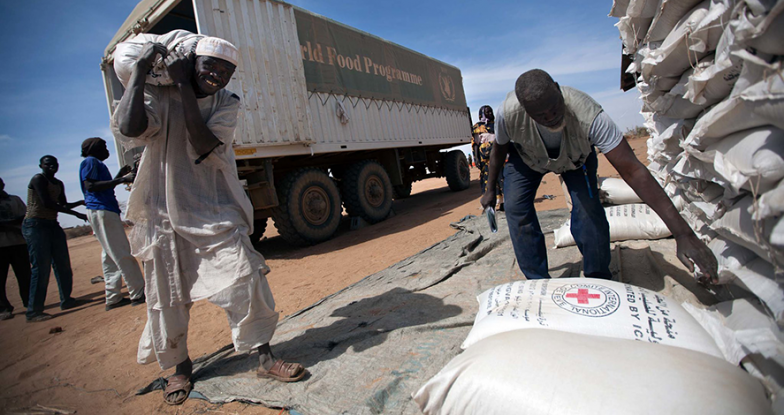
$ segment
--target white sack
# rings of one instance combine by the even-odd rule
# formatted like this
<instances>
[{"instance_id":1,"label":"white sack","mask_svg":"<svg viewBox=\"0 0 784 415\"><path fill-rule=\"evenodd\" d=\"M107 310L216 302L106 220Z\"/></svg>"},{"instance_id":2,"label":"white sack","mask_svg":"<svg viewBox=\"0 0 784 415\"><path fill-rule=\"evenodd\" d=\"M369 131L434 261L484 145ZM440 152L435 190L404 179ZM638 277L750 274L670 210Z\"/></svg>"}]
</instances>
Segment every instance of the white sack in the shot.
<instances>
[{"instance_id":1,"label":"white sack","mask_svg":"<svg viewBox=\"0 0 784 415\"><path fill-rule=\"evenodd\" d=\"M729 16L731 9L720 0L705 0L689 12L666 37L661 47L652 51L642 62L642 74L644 79L649 79L653 77L668 77L679 76L716 48L724 29L717 21L726 20Z\"/></svg>"},{"instance_id":2,"label":"white sack","mask_svg":"<svg viewBox=\"0 0 784 415\"><path fill-rule=\"evenodd\" d=\"M774 189L762 195L759 199L753 214L753 219L759 220L780 215L784 212L784 180L782 180Z\"/></svg>"},{"instance_id":3,"label":"white sack","mask_svg":"<svg viewBox=\"0 0 784 415\"><path fill-rule=\"evenodd\" d=\"M729 240L745 247L769 262L775 261L780 264L784 264L784 250L770 246L770 238L775 224L774 220L767 220L755 221L752 216L752 208L754 201L753 196L747 196L730 207L719 220L711 223L711 227L718 233Z\"/></svg>"},{"instance_id":4,"label":"white sack","mask_svg":"<svg viewBox=\"0 0 784 415\"><path fill-rule=\"evenodd\" d=\"M775 319L780 322L784 322L784 279L781 275L776 276L773 266L762 258L758 258L746 264L744 267L735 270L729 271L734 274L736 279L734 283L754 294L761 300L770 311Z\"/></svg>"},{"instance_id":5,"label":"white sack","mask_svg":"<svg viewBox=\"0 0 784 415\"><path fill-rule=\"evenodd\" d=\"M774 225L770 239L770 242L779 249L784 248L784 216L777 221L776 225Z\"/></svg>"},{"instance_id":6,"label":"white sack","mask_svg":"<svg viewBox=\"0 0 784 415\"><path fill-rule=\"evenodd\" d=\"M683 195L683 191L674 183L668 183L664 188L665 192L671 200L673 204L678 211L682 211L689 202L685 199Z\"/></svg>"},{"instance_id":7,"label":"white sack","mask_svg":"<svg viewBox=\"0 0 784 415\"><path fill-rule=\"evenodd\" d=\"M691 130L694 126L695 120L685 120L681 119L664 117L657 114L649 113L645 115L645 127L652 131L647 143L649 160L655 160L661 158L667 161L671 161L679 154L683 152L680 143L685 140Z\"/></svg>"},{"instance_id":8,"label":"white sack","mask_svg":"<svg viewBox=\"0 0 784 415\"><path fill-rule=\"evenodd\" d=\"M661 94L654 101L649 103L648 108L652 111L664 117L683 119L689 119L697 117L707 105L699 105L692 102L684 97L687 92L687 84L691 75L693 74L693 69L688 69L681 77L677 83L666 93Z\"/></svg>"},{"instance_id":9,"label":"white sack","mask_svg":"<svg viewBox=\"0 0 784 415\"><path fill-rule=\"evenodd\" d=\"M718 270L719 284L724 284L732 282L736 277L734 271L740 269L748 263L758 258L755 253L737 244L720 237L712 240L708 245L718 262Z\"/></svg>"},{"instance_id":10,"label":"white sack","mask_svg":"<svg viewBox=\"0 0 784 415\"><path fill-rule=\"evenodd\" d=\"M724 326L720 320L708 310L695 307L687 303L682 305L686 311L708 332L723 354L726 361L736 366L746 355L742 347L736 339L732 330Z\"/></svg>"},{"instance_id":11,"label":"white sack","mask_svg":"<svg viewBox=\"0 0 784 415\"><path fill-rule=\"evenodd\" d=\"M703 161L695 156L695 151L693 150L678 158L670 173L687 198L693 202L707 202L716 205L723 202L719 198L733 199L745 195L745 191L739 193L723 176L717 173L712 161ZM712 219L719 219L712 213L708 213ZM709 209L714 212L718 206Z\"/></svg>"},{"instance_id":12,"label":"white sack","mask_svg":"<svg viewBox=\"0 0 784 415\"><path fill-rule=\"evenodd\" d=\"M772 126L766 126L730 134L720 141L707 147L705 151L689 150L690 155L706 163L713 163L713 171L738 194L741 189L763 193L773 189L784 176L784 131Z\"/></svg>"},{"instance_id":13,"label":"white sack","mask_svg":"<svg viewBox=\"0 0 784 415\"><path fill-rule=\"evenodd\" d=\"M614 0L609 16L619 18L623 17L627 15L627 11L630 1L631 0Z\"/></svg>"},{"instance_id":14,"label":"white sack","mask_svg":"<svg viewBox=\"0 0 784 415\"><path fill-rule=\"evenodd\" d=\"M631 17L650 18L652 19L656 14L660 8L661 0L631 0L627 9L627 15Z\"/></svg>"},{"instance_id":15,"label":"white sack","mask_svg":"<svg viewBox=\"0 0 784 415\"><path fill-rule=\"evenodd\" d=\"M619 18L617 25L624 48L624 53L629 54L633 54L643 42L647 34L650 25L659 7L661 0L633 0L626 2L614 2L610 15Z\"/></svg>"},{"instance_id":16,"label":"white sack","mask_svg":"<svg viewBox=\"0 0 784 415\"><path fill-rule=\"evenodd\" d=\"M683 17L703 0L663 0L660 7L655 16L648 33L646 42L659 42L664 40L667 36L676 26Z\"/></svg>"},{"instance_id":17,"label":"white sack","mask_svg":"<svg viewBox=\"0 0 784 415\"><path fill-rule=\"evenodd\" d=\"M684 220L688 223L690 227L703 242L708 243L719 235L714 230L710 228L704 213L700 210L692 207L693 202L687 205L680 213Z\"/></svg>"},{"instance_id":18,"label":"white sack","mask_svg":"<svg viewBox=\"0 0 784 415\"><path fill-rule=\"evenodd\" d=\"M135 64L144 45L149 42L157 42L166 47L170 52L176 49L183 54L194 52L198 40L205 36L183 30L176 30L160 35L141 33L130 39L116 45L114 53L114 70L121 83L126 88ZM162 59L159 55L153 68L148 72L145 83L153 85L164 86L173 84Z\"/></svg>"},{"instance_id":19,"label":"white sack","mask_svg":"<svg viewBox=\"0 0 784 415\"><path fill-rule=\"evenodd\" d=\"M524 329L544 329L654 343L693 350L721 358L722 354L708 335L686 311L675 301L658 293L628 284L593 278L561 278L520 281L503 284L486 291L478 296L479 309L472 329L461 347L465 350L481 340L499 333Z\"/></svg>"},{"instance_id":20,"label":"white sack","mask_svg":"<svg viewBox=\"0 0 784 415\"><path fill-rule=\"evenodd\" d=\"M738 364L742 359L751 354L759 354L765 358L775 360L780 366L784 361L784 343L782 343L782 335L775 321L766 314L757 300L739 299L716 304L708 309L699 309L689 304L684 304L684 309L692 315L700 324L711 335L729 363Z\"/></svg>"},{"instance_id":21,"label":"white sack","mask_svg":"<svg viewBox=\"0 0 784 415\"><path fill-rule=\"evenodd\" d=\"M629 54L633 54L638 48L640 44L642 44L652 20L652 18L646 18L625 16L620 18L619 22L614 25L618 28L622 42L624 46L624 53Z\"/></svg>"},{"instance_id":22,"label":"white sack","mask_svg":"<svg viewBox=\"0 0 784 415\"><path fill-rule=\"evenodd\" d=\"M628 204L624 205L606 207L605 211L609 225L611 241L660 239L671 235L670 231L659 216L648 206L644 204ZM570 246L575 244L570 228L570 220L554 231L555 241L555 247L561 247Z\"/></svg>"},{"instance_id":23,"label":"white sack","mask_svg":"<svg viewBox=\"0 0 784 415\"><path fill-rule=\"evenodd\" d=\"M690 77L687 86L687 91L684 97L697 104L711 105L720 101L729 95L742 70L743 59L731 53L738 48L734 36L733 27L730 23L724 30L718 42L714 56L704 63L697 66Z\"/></svg>"},{"instance_id":24,"label":"white sack","mask_svg":"<svg viewBox=\"0 0 784 415\"><path fill-rule=\"evenodd\" d=\"M781 66L781 61L770 64L763 61L758 57L751 55L744 51L732 52L745 60L740 76L736 82L729 97L716 105L698 120L687 138L685 144L701 150L733 133L767 125L773 125L780 129L784 129L784 73Z\"/></svg>"},{"instance_id":25,"label":"white sack","mask_svg":"<svg viewBox=\"0 0 784 415\"><path fill-rule=\"evenodd\" d=\"M766 1L762 4L756 5L758 10L754 10L753 6L753 2L746 2L749 6L741 11L733 23L735 32L738 42L753 48L760 52L775 55L784 55L784 20L784 2L778 0L774 3ZM769 11L766 6L774 4Z\"/></svg>"},{"instance_id":26,"label":"white sack","mask_svg":"<svg viewBox=\"0 0 784 415\"><path fill-rule=\"evenodd\" d=\"M784 281L781 276L777 277L772 265L761 258L749 262L745 266L728 272L735 274L736 279L735 283L743 288L756 295L767 307L771 312L774 318L780 322L784 321Z\"/></svg>"},{"instance_id":27,"label":"white sack","mask_svg":"<svg viewBox=\"0 0 784 415\"><path fill-rule=\"evenodd\" d=\"M440 372L411 396L425 415L479 414L494 415L597 414L608 415L651 414L687 415L698 414L724 415L735 414L756 415L770 413L770 405L759 382L739 368L720 359L688 350L632 341L573 334L547 330L520 330L492 336L478 343L451 360Z\"/></svg>"},{"instance_id":28,"label":"white sack","mask_svg":"<svg viewBox=\"0 0 784 415\"><path fill-rule=\"evenodd\" d=\"M727 63L721 63L712 58L704 61L697 65L693 72L689 77L686 86L687 91L683 95L684 98L704 109L726 98L730 93L741 72L743 62L739 59L727 59Z\"/></svg>"},{"instance_id":29,"label":"white sack","mask_svg":"<svg viewBox=\"0 0 784 415\"><path fill-rule=\"evenodd\" d=\"M623 179L617 178L602 178L599 184L599 195L602 203L614 205L621 205L638 203L642 203L642 201L634 191Z\"/></svg>"},{"instance_id":30,"label":"white sack","mask_svg":"<svg viewBox=\"0 0 784 415\"><path fill-rule=\"evenodd\" d=\"M735 333L737 341L746 349L747 353L760 354L766 358L774 359L780 364L784 363L784 334L778 329L777 324L767 313L763 306L755 299L739 299L731 301L719 303L709 308L719 314L724 325Z\"/></svg>"}]
</instances>

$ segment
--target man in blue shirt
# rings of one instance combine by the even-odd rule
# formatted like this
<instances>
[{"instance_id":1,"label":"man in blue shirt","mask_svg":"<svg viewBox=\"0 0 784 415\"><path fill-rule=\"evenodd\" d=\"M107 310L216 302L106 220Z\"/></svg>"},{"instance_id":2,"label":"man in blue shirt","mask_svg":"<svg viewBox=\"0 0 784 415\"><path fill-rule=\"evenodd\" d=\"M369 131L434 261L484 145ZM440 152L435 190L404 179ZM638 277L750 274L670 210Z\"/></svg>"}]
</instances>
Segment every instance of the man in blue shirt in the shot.
<instances>
[{"instance_id":1,"label":"man in blue shirt","mask_svg":"<svg viewBox=\"0 0 784 415\"><path fill-rule=\"evenodd\" d=\"M113 188L120 184L133 182L134 177L129 166L124 166L113 179L104 162L110 155L105 141L98 137L85 140L82 145L82 155L84 159L80 166L80 183L85 199L88 220L103 249L102 258L102 265L105 281L106 311L129 304L138 305L145 302L144 287L144 279L136 259L131 255L130 246L120 216L119 206ZM130 299L123 297L121 290L123 278L130 293Z\"/></svg>"}]
</instances>

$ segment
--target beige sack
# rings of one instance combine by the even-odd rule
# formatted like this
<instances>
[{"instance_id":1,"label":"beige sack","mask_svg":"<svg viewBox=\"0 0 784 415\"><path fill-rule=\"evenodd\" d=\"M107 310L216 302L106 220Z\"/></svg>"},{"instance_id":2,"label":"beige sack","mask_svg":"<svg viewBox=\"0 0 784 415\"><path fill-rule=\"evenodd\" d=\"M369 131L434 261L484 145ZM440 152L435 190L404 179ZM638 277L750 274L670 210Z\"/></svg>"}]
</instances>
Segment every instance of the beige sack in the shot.
<instances>
[{"instance_id":1,"label":"beige sack","mask_svg":"<svg viewBox=\"0 0 784 415\"><path fill-rule=\"evenodd\" d=\"M609 224L611 241L660 239L667 237L672 234L660 217L648 206L644 204L630 204L626 205L612 206L605 208L607 219ZM571 233L569 220L562 226L554 231L555 239L555 244L557 248L574 245L575 241Z\"/></svg>"},{"instance_id":2,"label":"beige sack","mask_svg":"<svg viewBox=\"0 0 784 415\"><path fill-rule=\"evenodd\" d=\"M490 337L474 345L450 361L440 372L411 396L425 415L475 414L490 415L548 415L557 414L586 415L600 414L605 415L656 414L681 415L705 414L718 415L758 415L771 413L769 402L760 383L738 367L718 358L689 350L641 342L544 330L519 330Z\"/></svg>"}]
</instances>

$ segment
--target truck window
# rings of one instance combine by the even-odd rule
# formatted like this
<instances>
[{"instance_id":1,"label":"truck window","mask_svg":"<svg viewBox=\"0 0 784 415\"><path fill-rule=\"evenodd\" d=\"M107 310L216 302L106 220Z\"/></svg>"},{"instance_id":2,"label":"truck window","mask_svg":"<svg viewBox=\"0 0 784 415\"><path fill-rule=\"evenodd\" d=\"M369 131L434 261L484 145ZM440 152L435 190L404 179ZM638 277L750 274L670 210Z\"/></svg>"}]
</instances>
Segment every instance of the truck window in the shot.
<instances>
[{"instance_id":1,"label":"truck window","mask_svg":"<svg viewBox=\"0 0 784 415\"><path fill-rule=\"evenodd\" d=\"M183 0L173 9L159 22L149 30L146 30L147 33L158 34L164 34L177 29L181 29L189 31L193 33L198 33L193 5L192 1L188 0Z\"/></svg>"}]
</instances>

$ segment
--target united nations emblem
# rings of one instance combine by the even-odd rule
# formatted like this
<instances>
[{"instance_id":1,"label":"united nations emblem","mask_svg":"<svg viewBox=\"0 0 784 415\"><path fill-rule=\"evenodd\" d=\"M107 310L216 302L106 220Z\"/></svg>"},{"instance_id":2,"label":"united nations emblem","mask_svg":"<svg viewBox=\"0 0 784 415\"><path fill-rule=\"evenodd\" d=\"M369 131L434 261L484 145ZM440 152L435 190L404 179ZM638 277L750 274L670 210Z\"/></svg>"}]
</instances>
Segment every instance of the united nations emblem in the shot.
<instances>
[{"instance_id":1,"label":"united nations emblem","mask_svg":"<svg viewBox=\"0 0 784 415\"><path fill-rule=\"evenodd\" d=\"M456 93L453 80L452 80L451 76L443 74L439 74L439 83L442 95L447 101L454 101L456 97Z\"/></svg>"},{"instance_id":2,"label":"united nations emblem","mask_svg":"<svg viewBox=\"0 0 784 415\"><path fill-rule=\"evenodd\" d=\"M552 295L552 299L557 305L563 309L573 313L589 317L602 317L607 316L613 313L619 308L620 302L620 297L613 289L597 284L585 284L579 283L565 285L554 290Z\"/></svg>"}]
</instances>

